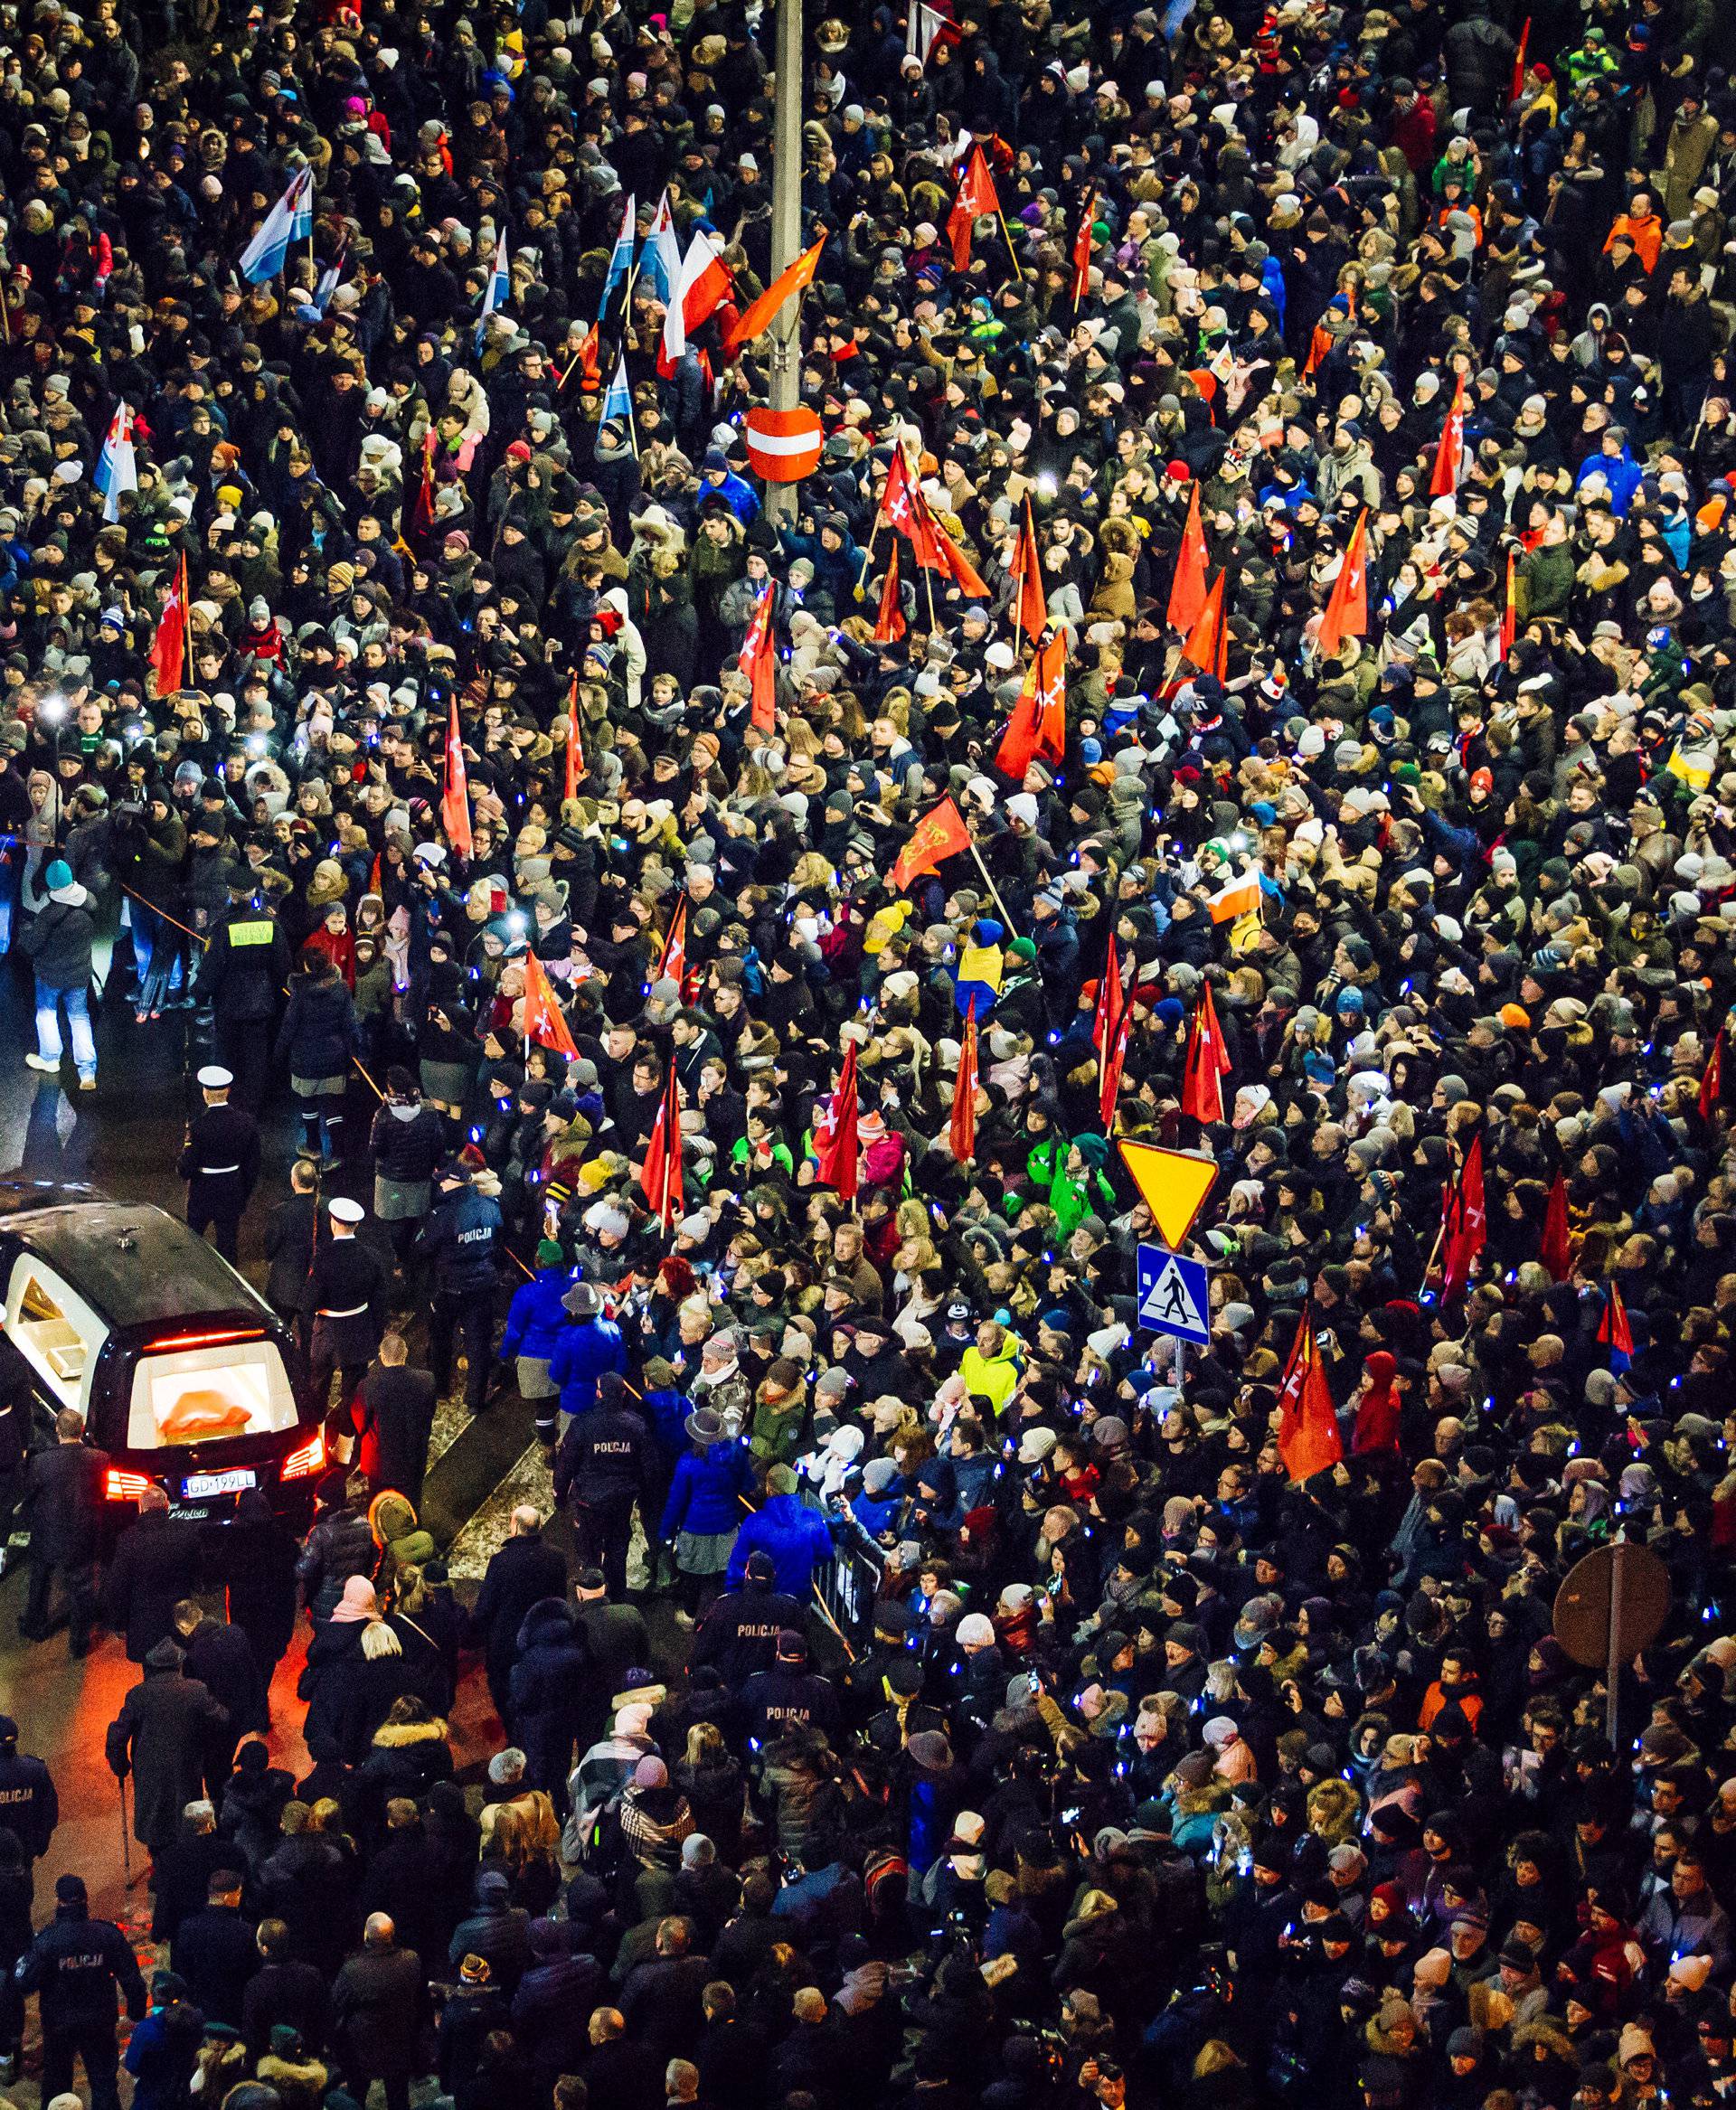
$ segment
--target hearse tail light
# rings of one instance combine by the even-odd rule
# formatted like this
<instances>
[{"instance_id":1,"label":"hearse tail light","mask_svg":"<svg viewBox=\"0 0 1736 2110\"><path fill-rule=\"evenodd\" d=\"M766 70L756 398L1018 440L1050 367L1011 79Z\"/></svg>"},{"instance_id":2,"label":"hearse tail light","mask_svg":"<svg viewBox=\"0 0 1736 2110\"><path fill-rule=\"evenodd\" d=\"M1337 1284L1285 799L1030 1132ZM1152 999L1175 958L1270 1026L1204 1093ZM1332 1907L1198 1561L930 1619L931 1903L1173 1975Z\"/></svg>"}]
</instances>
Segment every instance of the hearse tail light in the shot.
<instances>
[{"instance_id":1,"label":"hearse tail light","mask_svg":"<svg viewBox=\"0 0 1736 2110\"><path fill-rule=\"evenodd\" d=\"M306 1443L287 1455L280 1469L280 1479L287 1481L307 1476L320 1472L326 1464L326 1448L322 1428Z\"/></svg>"},{"instance_id":2,"label":"hearse tail light","mask_svg":"<svg viewBox=\"0 0 1736 2110\"><path fill-rule=\"evenodd\" d=\"M111 1467L106 1473L105 1492L107 1501L137 1502L153 1483L148 1476L127 1470Z\"/></svg>"},{"instance_id":3,"label":"hearse tail light","mask_svg":"<svg viewBox=\"0 0 1736 2110\"><path fill-rule=\"evenodd\" d=\"M161 1337L146 1343L140 1352L154 1353L207 1347L213 1345L258 1340L264 1337L263 1329L255 1327L177 1334Z\"/></svg>"}]
</instances>

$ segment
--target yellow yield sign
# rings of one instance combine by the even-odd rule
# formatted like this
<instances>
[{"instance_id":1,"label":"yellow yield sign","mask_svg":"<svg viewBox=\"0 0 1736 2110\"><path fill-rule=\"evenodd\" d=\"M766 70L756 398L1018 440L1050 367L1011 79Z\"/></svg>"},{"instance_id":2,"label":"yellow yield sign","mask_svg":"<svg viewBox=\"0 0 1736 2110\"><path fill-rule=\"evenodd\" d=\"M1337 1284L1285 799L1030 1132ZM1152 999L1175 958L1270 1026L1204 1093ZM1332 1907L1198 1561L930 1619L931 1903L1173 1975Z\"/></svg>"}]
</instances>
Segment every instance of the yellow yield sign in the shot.
<instances>
[{"instance_id":1,"label":"yellow yield sign","mask_svg":"<svg viewBox=\"0 0 1736 2110\"><path fill-rule=\"evenodd\" d=\"M1217 1176L1217 1164L1210 1158L1118 1137L1118 1147L1165 1245L1175 1249L1184 1243Z\"/></svg>"}]
</instances>

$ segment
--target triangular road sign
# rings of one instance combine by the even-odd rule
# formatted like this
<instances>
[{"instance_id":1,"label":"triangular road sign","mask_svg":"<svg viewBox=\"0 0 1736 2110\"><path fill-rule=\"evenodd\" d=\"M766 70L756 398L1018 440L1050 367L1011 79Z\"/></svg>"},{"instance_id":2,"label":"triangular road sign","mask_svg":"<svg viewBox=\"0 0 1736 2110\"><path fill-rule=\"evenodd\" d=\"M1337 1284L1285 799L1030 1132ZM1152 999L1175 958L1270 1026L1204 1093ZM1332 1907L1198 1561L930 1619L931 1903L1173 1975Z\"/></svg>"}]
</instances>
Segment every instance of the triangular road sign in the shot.
<instances>
[{"instance_id":1,"label":"triangular road sign","mask_svg":"<svg viewBox=\"0 0 1736 2110\"><path fill-rule=\"evenodd\" d=\"M1119 1138L1116 1140L1128 1172L1147 1205L1165 1244L1175 1248L1184 1241L1216 1178L1218 1167L1212 1159Z\"/></svg>"}]
</instances>

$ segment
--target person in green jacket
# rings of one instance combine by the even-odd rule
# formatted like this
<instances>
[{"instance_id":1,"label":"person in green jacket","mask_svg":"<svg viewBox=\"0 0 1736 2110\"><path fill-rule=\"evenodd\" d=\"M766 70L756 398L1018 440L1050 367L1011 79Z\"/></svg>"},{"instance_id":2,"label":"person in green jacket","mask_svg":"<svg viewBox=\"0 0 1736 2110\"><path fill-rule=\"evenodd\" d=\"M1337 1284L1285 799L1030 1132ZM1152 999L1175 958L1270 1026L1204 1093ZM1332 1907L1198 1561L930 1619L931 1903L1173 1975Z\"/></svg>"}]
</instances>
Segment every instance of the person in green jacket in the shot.
<instances>
[{"instance_id":1,"label":"person in green jacket","mask_svg":"<svg viewBox=\"0 0 1736 2110\"><path fill-rule=\"evenodd\" d=\"M1105 1170L1109 1146L1106 1137L1086 1133L1074 1136L1049 1185L1049 1203L1056 1217L1058 1237L1066 1239L1089 1213L1113 1213L1116 1195Z\"/></svg>"},{"instance_id":2,"label":"person in green jacket","mask_svg":"<svg viewBox=\"0 0 1736 2110\"><path fill-rule=\"evenodd\" d=\"M749 1449L753 1461L761 1471L793 1459L800 1446L805 1413L805 1402L800 1369L792 1359L779 1357L773 1361L758 1389L749 1432Z\"/></svg>"}]
</instances>

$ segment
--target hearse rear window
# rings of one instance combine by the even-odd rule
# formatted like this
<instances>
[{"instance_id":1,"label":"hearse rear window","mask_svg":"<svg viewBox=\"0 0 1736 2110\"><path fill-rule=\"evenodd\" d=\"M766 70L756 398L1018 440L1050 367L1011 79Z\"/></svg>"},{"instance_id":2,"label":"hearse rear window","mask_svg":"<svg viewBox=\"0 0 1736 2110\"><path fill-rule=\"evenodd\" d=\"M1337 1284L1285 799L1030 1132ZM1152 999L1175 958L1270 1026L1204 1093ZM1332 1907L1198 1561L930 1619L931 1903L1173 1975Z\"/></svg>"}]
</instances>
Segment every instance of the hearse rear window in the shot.
<instances>
[{"instance_id":1,"label":"hearse rear window","mask_svg":"<svg viewBox=\"0 0 1736 2110\"><path fill-rule=\"evenodd\" d=\"M237 1436L275 1434L295 1427L297 1416L294 1394L278 1347L267 1339L141 1353L134 1372L127 1441L128 1452L188 1446Z\"/></svg>"}]
</instances>

